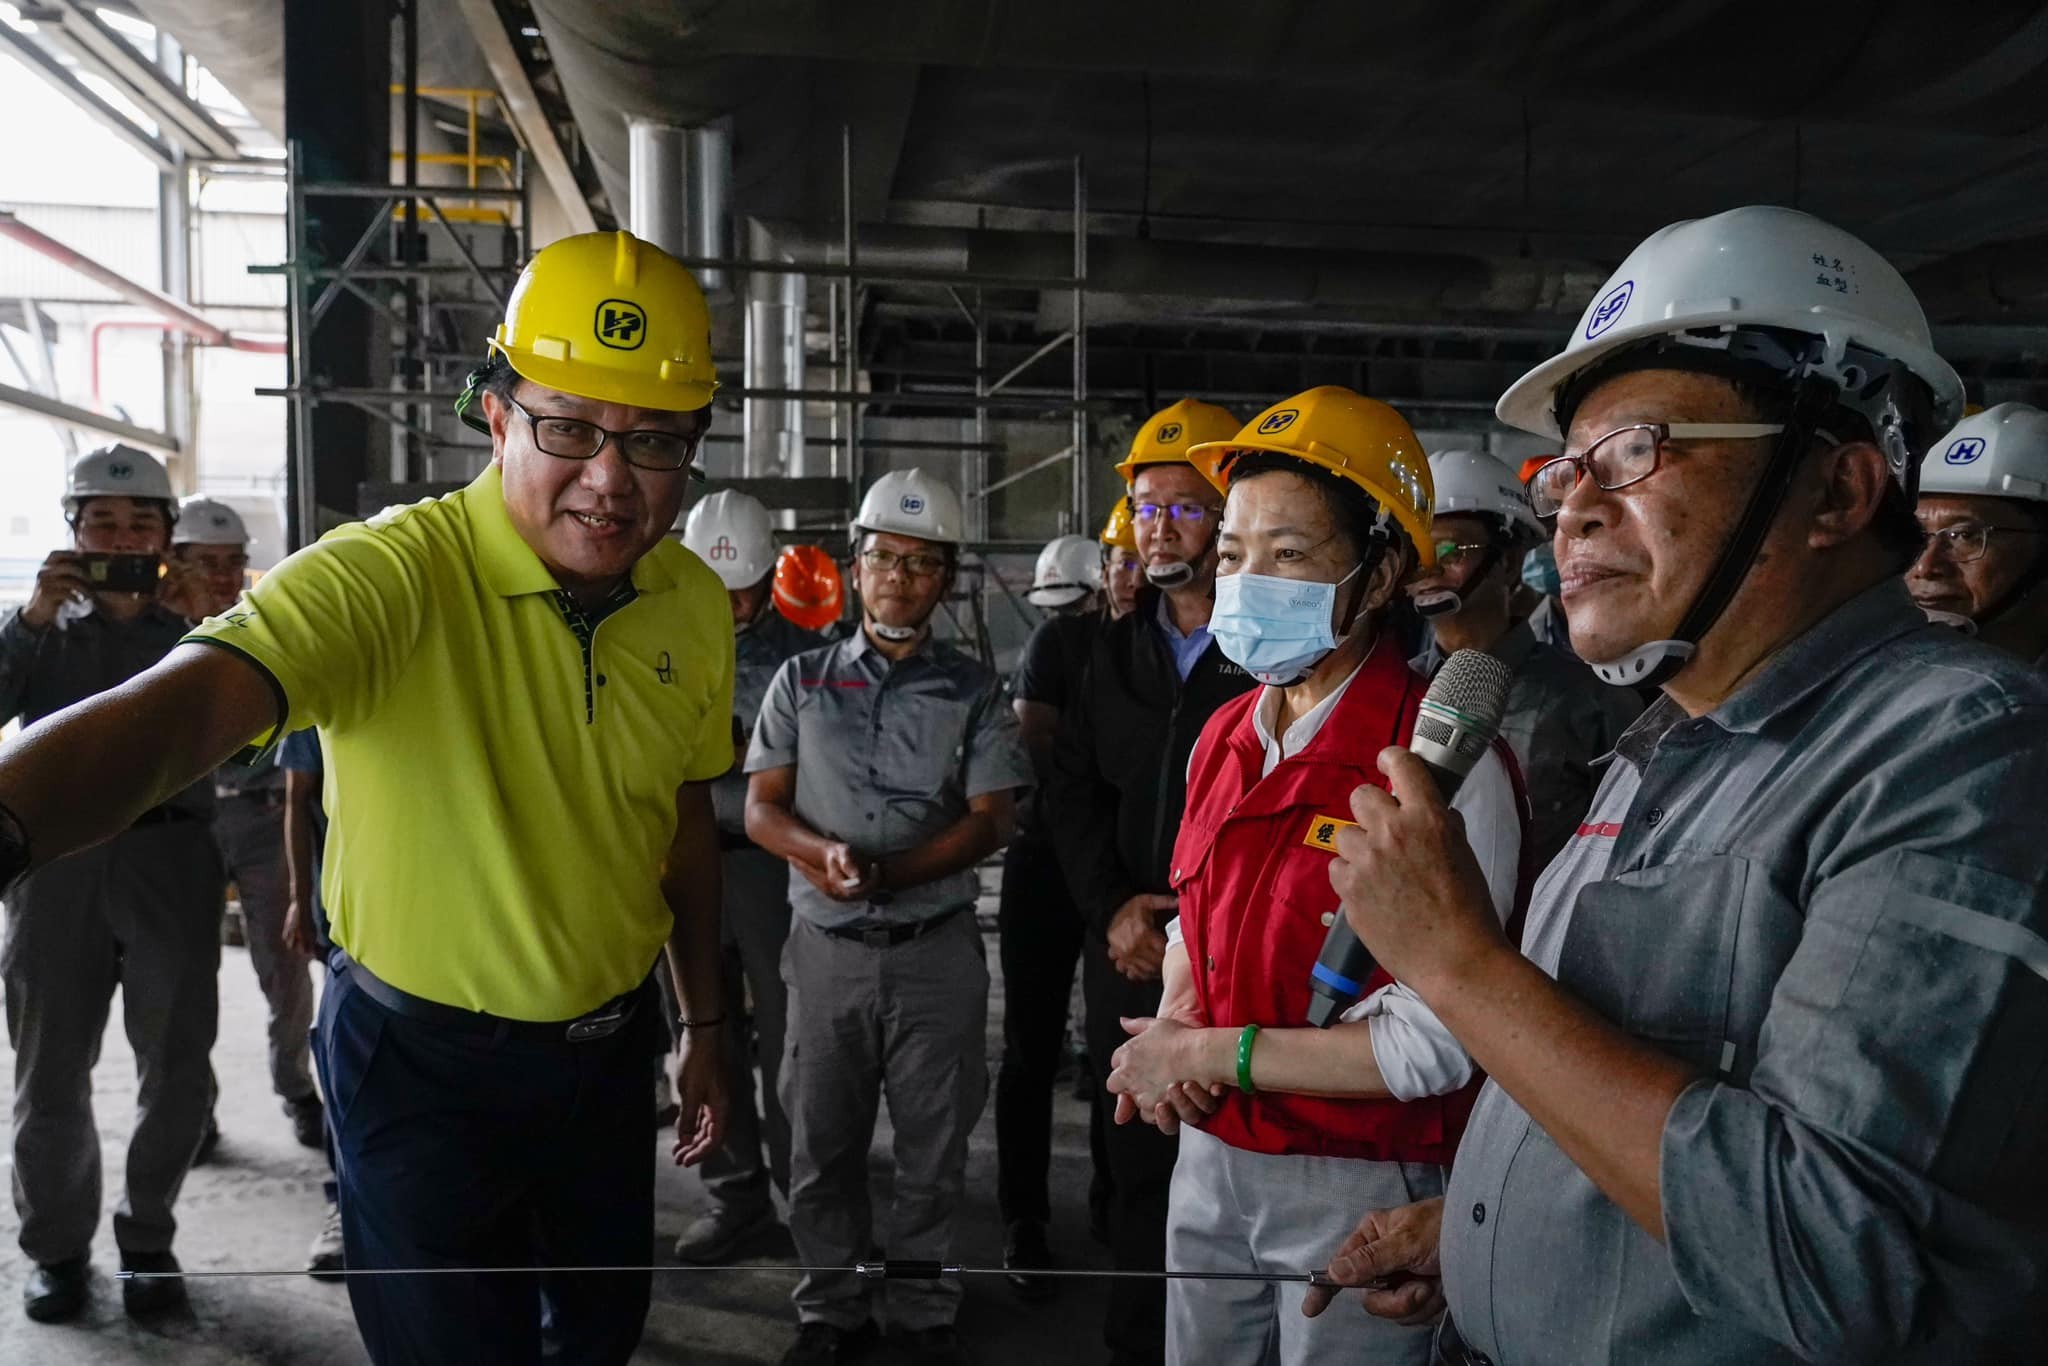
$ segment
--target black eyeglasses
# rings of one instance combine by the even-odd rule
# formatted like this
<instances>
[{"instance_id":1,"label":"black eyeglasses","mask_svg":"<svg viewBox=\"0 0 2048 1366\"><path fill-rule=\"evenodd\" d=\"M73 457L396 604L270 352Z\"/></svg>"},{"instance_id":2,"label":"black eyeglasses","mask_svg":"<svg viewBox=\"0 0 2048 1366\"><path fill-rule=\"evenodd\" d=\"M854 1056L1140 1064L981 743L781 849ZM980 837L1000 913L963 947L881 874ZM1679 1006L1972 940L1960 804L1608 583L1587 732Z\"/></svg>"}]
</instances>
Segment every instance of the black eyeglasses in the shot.
<instances>
[{"instance_id":1,"label":"black eyeglasses","mask_svg":"<svg viewBox=\"0 0 2048 1366\"><path fill-rule=\"evenodd\" d=\"M1133 512L1140 522L1151 522L1163 519L1200 524L1215 514L1215 509L1203 504L1194 502L1172 503L1138 502L1133 505Z\"/></svg>"},{"instance_id":2,"label":"black eyeglasses","mask_svg":"<svg viewBox=\"0 0 2048 1366\"><path fill-rule=\"evenodd\" d=\"M861 552L862 563L870 570L879 574L887 574L900 566L910 577L929 578L944 572L948 562L943 556L919 552L900 554L883 548L870 548Z\"/></svg>"},{"instance_id":3,"label":"black eyeglasses","mask_svg":"<svg viewBox=\"0 0 2048 1366\"><path fill-rule=\"evenodd\" d=\"M1967 521L1928 531L1928 548L1955 563L1968 563L1983 558L1993 532L2023 536L2048 534L2042 530Z\"/></svg>"},{"instance_id":4,"label":"black eyeglasses","mask_svg":"<svg viewBox=\"0 0 2048 1366\"><path fill-rule=\"evenodd\" d=\"M1590 475L1601 490L1612 491L1645 480L1658 469L1665 444L1671 440L1751 439L1779 434L1785 430L1784 424L1748 423L1641 423L1622 427L1596 438L1581 454L1564 454L1540 466L1525 485L1535 514L1540 518L1554 517L1581 480Z\"/></svg>"},{"instance_id":5,"label":"black eyeglasses","mask_svg":"<svg viewBox=\"0 0 2048 1366\"><path fill-rule=\"evenodd\" d=\"M689 469L696 455L702 434L687 436L660 430L646 429L618 432L581 419L549 415L534 415L516 400L508 397L506 402L529 422L535 446L544 453L563 459L590 460L611 442L630 465L651 471L670 472Z\"/></svg>"}]
</instances>

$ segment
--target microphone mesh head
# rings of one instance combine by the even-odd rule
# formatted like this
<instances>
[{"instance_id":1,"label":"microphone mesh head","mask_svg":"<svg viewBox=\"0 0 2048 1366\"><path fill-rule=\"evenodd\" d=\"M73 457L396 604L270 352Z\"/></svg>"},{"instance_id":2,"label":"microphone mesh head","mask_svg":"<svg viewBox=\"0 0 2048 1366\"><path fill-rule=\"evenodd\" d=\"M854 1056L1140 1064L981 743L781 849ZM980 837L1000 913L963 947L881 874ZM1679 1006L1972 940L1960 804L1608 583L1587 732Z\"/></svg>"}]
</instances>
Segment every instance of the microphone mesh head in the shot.
<instances>
[{"instance_id":1,"label":"microphone mesh head","mask_svg":"<svg viewBox=\"0 0 2048 1366\"><path fill-rule=\"evenodd\" d=\"M1507 665L1483 651L1467 648L1453 653L1430 684L1424 700L1424 706L1446 708L1468 719L1472 729L1481 732L1489 738L1497 732L1504 714L1513 675Z\"/></svg>"}]
</instances>

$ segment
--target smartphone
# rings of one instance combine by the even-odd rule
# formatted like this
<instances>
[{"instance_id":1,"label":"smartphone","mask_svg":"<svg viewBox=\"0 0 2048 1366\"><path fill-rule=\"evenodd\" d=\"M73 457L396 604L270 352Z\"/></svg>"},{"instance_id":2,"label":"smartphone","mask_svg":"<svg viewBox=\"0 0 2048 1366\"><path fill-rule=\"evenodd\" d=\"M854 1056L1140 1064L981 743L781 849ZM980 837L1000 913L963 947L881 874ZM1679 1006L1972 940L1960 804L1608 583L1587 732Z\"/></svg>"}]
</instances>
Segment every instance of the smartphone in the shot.
<instances>
[{"instance_id":1,"label":"smartphone","mask_svg":"<svg viewBox=\"0 0 2048 1366\"><path fill-rule=\"evenodd\" d=\"M95 590L109 592L152 593L157 589L162 571L162 560L154 554L87 554L80 557L85 577Z\"/></svg>"}]
</instances>

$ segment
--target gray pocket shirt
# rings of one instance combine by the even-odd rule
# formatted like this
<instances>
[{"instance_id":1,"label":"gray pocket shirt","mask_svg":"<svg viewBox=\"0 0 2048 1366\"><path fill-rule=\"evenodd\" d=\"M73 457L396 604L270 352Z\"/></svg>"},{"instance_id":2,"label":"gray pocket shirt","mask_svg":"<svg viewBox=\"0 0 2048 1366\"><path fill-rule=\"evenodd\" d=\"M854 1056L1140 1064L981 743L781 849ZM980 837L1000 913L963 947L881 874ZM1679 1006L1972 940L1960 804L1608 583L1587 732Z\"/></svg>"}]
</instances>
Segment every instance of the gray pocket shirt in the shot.
<instances>
[{"instance_id":1,"label":"gray pocket shirt","mask_svg":"<svg viewBox=\"0 0 2048 1366\"><path fill-rule=\"evenodd\" d=\"M1756 1366L1791 1361L1977 1362L2039 1308L2048 1255L2048 847L2048 685L2018 663L1923 621L1899 582L1868 590L1782 650L1716 712L1695 720L1661 700L1626 733L1585 822L1538 883L1523 944L1530 958L1611 1021L1700 1071L1668 1116L1661 1149L1662 1245L1615 1207L1508 1094L1488 1082L1460 1147L1444 1211L1443 1264L1450 1309L1467 1344L1505 1366L1653 1361L1678 1366Z\"/></svg>"},{"instance_id":2,"label":"gray pocket shirt","mask_svg":"<svg viewBox=\"0 0 2048 1366\"><path fill-rule=\"evenodd\" d=\"M858 629L849 639L793 657L776 673L762 706L745 767L748 773L795 766L794 814L821 835L874 857L898 853L925 843L966 814L969 800L995 791L1029 788L1033 777L1016 718L995 674L950 645L929 640L905 660L891 664ZM893 890L884 903L841 903L827 897L792 869L789 888L794 913L822 927L923 919L974 901L980 884L973 869L967 869L931 884Z\"/></svg>"}]
</instances>

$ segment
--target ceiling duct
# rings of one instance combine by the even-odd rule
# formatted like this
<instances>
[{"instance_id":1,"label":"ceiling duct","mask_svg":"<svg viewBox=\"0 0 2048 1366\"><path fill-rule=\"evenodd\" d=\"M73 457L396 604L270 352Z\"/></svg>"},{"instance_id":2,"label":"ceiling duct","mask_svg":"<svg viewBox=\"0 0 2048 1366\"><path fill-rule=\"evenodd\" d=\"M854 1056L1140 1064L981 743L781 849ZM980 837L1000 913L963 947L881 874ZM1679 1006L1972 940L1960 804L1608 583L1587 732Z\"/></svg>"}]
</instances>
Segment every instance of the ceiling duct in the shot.
<instances>
[{"instance_id":1,"label":"ceiling duct","mask_svg":"<svg viewBox=\"0 0 2048 1366\"><path fill-rule=\"evenodd\" d=\"M1226 292L1232 299L1301 306L1341 306L1359 311L1427 314L1576 314L1605 279L1610 267L1597 263L1429 253L1269 247L1245 244L1098 236L1089 238L1087 280L1090 293L1207 298ZM858 265L863 275L885 277L893 271L950 273L990 279L1009 278L1045 284L1071 275L1074 247L1071 235L865 223L859 228ZM788 223L766 225L780 252L798 264L844 266L844 248L839 238Z\"/></svg>"},{"instance_id":2,"label":"ceiling duct","mask_svg":"<svg viewBox=\"0 0 2048 1366\"><path fill-rule=\"evenodd\" d=\"M680 257L723 258L726 251L732 165L730 133L718 124L688 130L646 120L634 120L629 129L629 226L636 235ZM729 287L724 270L702 268L695 273L707 295L723 294Z\"/></svg>"},{"instance_id":3,"label":"ceiling duct","mask_svg":"<svg viewBox=\"0 0 2048 1366\"><path fill-rule=\"evenodd\" d=\"M805 316L807 304L806 277L798 273L750 271L747 282L744 376L748 389L799 391L805 384ZM831 473L830 469L811 469L806 443L803 400L747 398L744 404L743 476L752 477L800 477ZM749 259L780 260L789 258L763 224L749 222Z\"/></svg>"}]
</instances>

